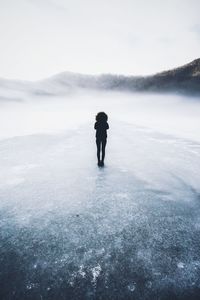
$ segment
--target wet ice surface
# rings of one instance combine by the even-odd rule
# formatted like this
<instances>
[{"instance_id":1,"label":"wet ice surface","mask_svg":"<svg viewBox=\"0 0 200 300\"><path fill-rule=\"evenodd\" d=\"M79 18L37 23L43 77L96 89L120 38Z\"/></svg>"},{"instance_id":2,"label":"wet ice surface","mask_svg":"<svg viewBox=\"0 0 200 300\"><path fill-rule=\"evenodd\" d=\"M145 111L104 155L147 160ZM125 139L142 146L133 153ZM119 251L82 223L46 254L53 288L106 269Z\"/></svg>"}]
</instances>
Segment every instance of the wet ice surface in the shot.
<instances>
[{"instance_id":1,"label":"wet ice surface","mask_svg":"<svg viewBox=\"0 0 200 300\"><path fill-rule=\"evenodd\" d=\"M38 134L11 138L0 141L0 162L1 166L0 183L0 223L1 233L0 263L1 299L164 299L198 299L200 291L200 181L199 173L200 165L200 143L156 132L144 127L135 126L124 122L112 121L109 131L105 168L98 168L96 164L94 134L91 124L82 125L76 130L67 130L61 134Z\"/></svg>"}]
</instances>

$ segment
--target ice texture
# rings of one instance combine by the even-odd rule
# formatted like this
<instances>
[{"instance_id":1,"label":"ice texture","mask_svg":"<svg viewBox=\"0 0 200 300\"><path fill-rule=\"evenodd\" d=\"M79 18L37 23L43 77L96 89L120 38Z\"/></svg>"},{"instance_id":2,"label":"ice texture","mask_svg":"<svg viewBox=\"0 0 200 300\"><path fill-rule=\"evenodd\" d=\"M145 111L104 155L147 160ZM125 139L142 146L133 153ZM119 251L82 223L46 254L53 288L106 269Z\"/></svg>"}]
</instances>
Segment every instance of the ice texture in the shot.
<instances>
[{"instance_id":1,"label":"ice texture","mask_svg":"<svg viewBox=\"0 0 200 300\"><path fill-rule=\"evenodd\" d=\"M0 267L0 299L107 299L198 299L200 291L200 144L197 131L189 138L184 121L182 134L177 134L181 129L180 123L175 135L163 129L163 124L156 130L153 125L137 122L131 118L131 111L127 108L127 121L122 112L125 110L121 94L112 110L107 98L101 103L89 100L86 107L82 110L84 103L76 100L76 105L69 102L59 106L63 109L55 111L61 122L64 115L69 116L73 111L73 120L66 120L66 128L57 128L56 132L50 128L37 131L37 127L27 127L25 132L15 126L15 120L10 119L13 135L9 129L7 138L2 136L0 143ZM105 168L99 168L96 163L95 133L93 127L94 114L104 106L108 113L110 127L106 152ZM44 103L35 104L35 116L40 116ZM23 112L26 105L27 120L29 105L19 103ZM50 112L53 119L53 101L44 117ZM85 108L87 118L79 119ZM4 105L2 109L10 113L9 108ZM187 104L180 102L180 110ZM77 117L74 113L77 104ZM76 128L70 125L74 121Z\"/></svg>"}]
</instances>

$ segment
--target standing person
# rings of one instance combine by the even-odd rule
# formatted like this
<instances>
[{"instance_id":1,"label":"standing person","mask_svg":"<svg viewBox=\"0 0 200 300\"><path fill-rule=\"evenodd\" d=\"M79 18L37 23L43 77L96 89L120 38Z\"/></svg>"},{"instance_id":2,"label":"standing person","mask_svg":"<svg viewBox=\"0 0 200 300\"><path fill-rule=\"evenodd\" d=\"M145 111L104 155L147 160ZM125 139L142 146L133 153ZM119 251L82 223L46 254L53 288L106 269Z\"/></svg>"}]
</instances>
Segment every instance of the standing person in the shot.
<instances>
[{"instance_id":1,"label":"standing person","mask_svg":"<svg viewBox=\"0 0 200 300\"><path fill-rule=\"evenodd\" d=\"M94 127L94 128L96 131L96 138L97 152L98 166L104 166L105 150L107 139L107 129L109 129L109 126L107 122L108 118L107 114L103 112L99 112L96 116L96 121ZM101 152L102 153L102 157L100 160Z\"/></svg>"}]
</instances>

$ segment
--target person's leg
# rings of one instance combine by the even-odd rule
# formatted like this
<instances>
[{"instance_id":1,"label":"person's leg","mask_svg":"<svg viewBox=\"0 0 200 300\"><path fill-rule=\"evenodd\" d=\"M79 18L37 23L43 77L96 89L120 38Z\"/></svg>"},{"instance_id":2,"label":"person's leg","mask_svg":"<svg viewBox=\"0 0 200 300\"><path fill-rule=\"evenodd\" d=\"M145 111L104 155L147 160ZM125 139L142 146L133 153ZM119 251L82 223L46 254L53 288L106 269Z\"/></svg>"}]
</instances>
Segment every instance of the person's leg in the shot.
<instances>
[{"instance_id":1,"label":"person's leg","mask_svg":"<svg viewBox=\"0 0 200 300\"><path fill-rule=\"evenodd\" d=\"M100 153L101 141L98 139L96 139L97 151L97 155L98 163L100 163Z\"/></svg>"},{"instance_id":2,"label":"person's leg","mask_svg":"<svg viewBox=\"0 0 200 300\"><path fill-rule=\"evenodd\" d=\"M102 140L102 163L104 163L105 154L105 150L107 139L106 138Z\"/></svg>"}]
</instances>

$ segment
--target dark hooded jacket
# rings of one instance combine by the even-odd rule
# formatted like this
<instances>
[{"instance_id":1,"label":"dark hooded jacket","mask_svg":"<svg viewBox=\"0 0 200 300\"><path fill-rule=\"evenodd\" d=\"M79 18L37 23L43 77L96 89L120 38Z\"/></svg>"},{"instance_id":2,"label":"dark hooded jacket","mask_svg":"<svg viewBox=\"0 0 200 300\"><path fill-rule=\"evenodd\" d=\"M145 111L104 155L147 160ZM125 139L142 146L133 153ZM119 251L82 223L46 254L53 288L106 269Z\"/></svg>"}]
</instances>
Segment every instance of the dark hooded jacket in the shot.
<instances>
[{"instance_id":1,"label":"dark hooded jacket","mask_svg":"<svg viewBox=\"0 0 200 300\"><path fill-rule=\"evenodd\" d=\"M95 122L94 129L96 129L96 138L99 139L106 139L107 137L107 129L109 129L109 126L107 122L105 121L101 122L103 121L99 122Z\"/></svg>"}]
</instances>

